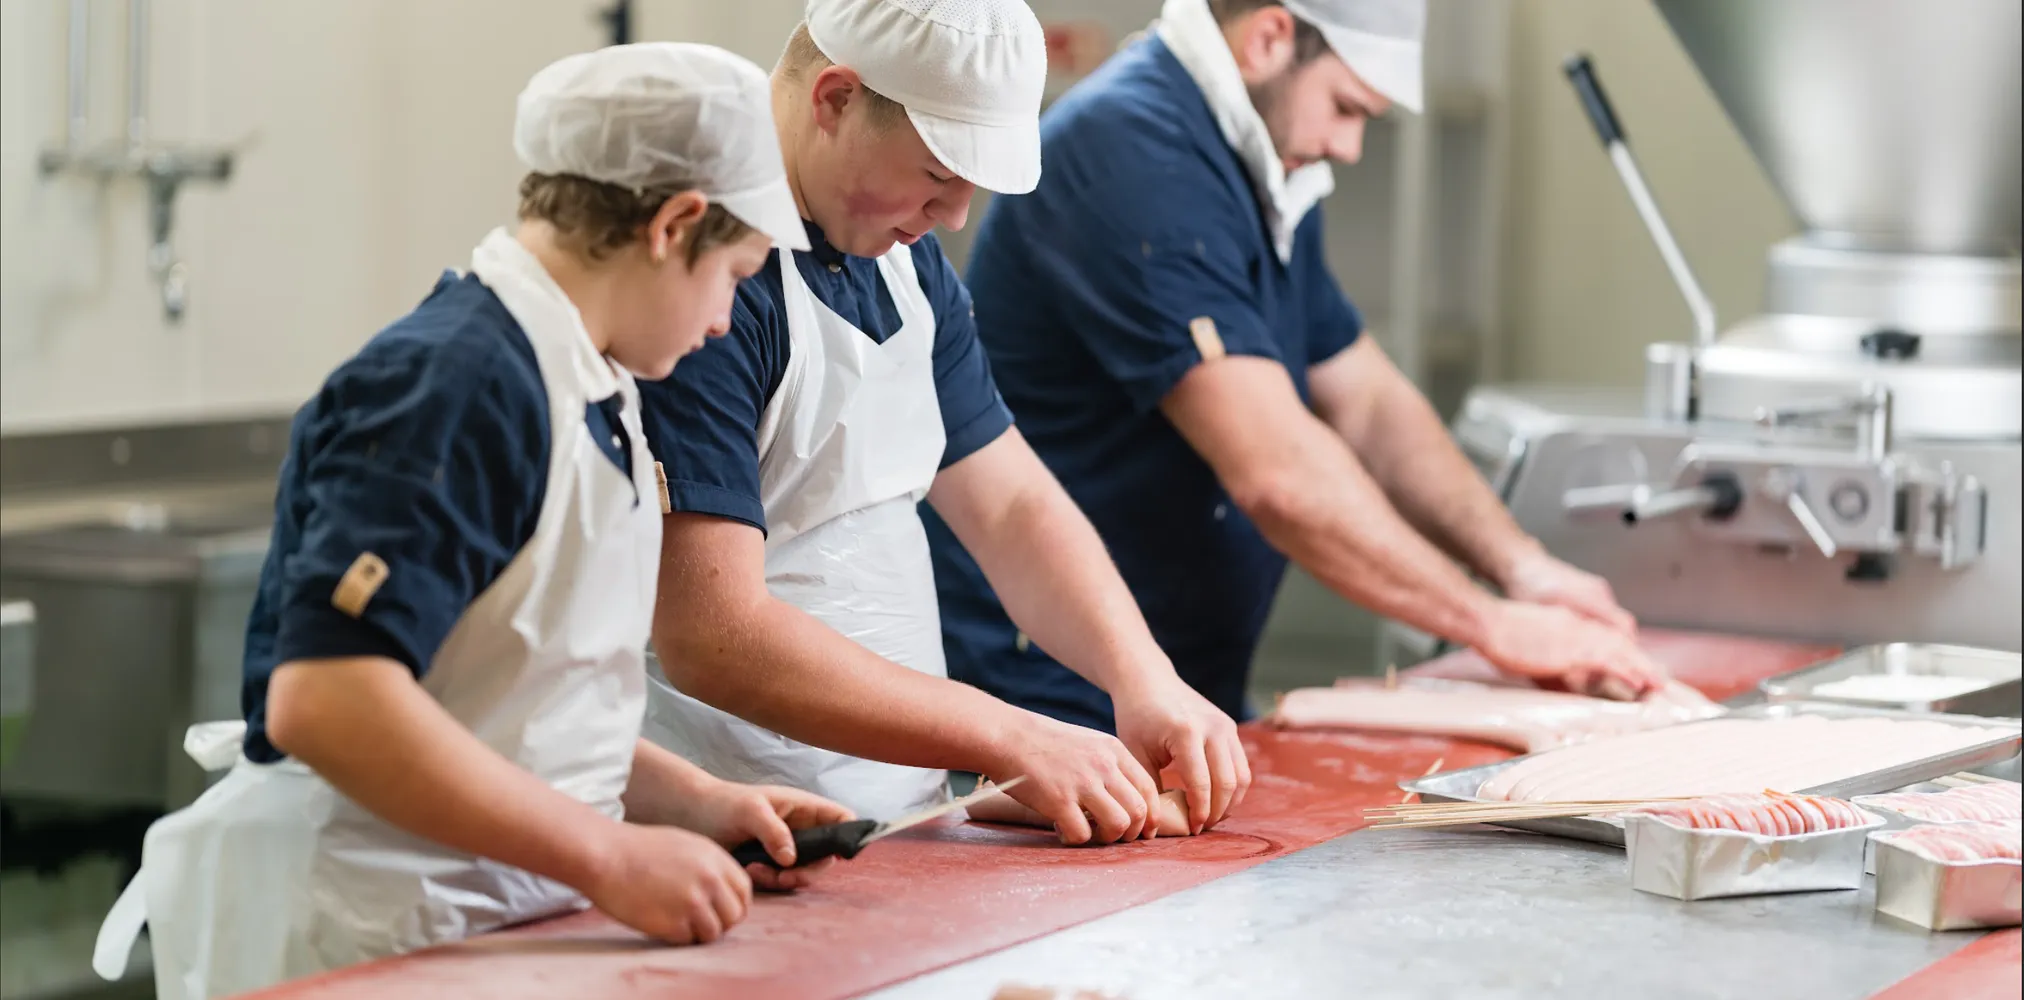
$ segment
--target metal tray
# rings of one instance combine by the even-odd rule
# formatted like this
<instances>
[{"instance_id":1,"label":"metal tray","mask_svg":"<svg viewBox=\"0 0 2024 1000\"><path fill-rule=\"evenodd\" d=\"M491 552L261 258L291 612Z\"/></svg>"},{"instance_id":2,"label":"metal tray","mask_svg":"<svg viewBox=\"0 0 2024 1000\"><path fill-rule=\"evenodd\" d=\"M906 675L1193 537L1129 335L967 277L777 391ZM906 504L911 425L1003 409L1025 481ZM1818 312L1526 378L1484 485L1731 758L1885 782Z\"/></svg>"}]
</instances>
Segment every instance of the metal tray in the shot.
<instances>
[{"instance_id":1,"label":"metal tray","mask_svg":"<svg viewBox=\"0 0 2024 1000\"><path fill-rule=\"evenodd\" d=\"M1790 702L1754 705L1733 710L1719 718L1777 718L1806 715L1840 718L1880 717L2012 730L2010 735L1949 753L1798 791L1842 797L1890 791L1934 778L2016 757L2023 743L2024 724L2006 719L1873 708L1818 702ZM1423 801L1489 802L1476 794L1483 783L1501 771L1533 755L1526 755L1492 764L1439 773L1398 784L1401 789L1418 794ZM1570 818L1512 821L1501 826L1620 846L1624 845L1624 823L1616 818Z\"/></svg>"},{"instance_id":2,"label":"metal tray","mask_svg":"<svg viewBox=\"0 0 2024 1000\"><path fill-rule=\"evenodd\" d=\"M1959 646L1912 643L1891 643L1856 648L1823 663L1767 679L1758 688L1770 702L1817 701L1870 707L1971 715L2016 717L2024 713L2024 654ZM1987 680L1989 686L1940 699L1894 703L1839 698L1814 691L1823 684L1865 674L1894 674L1945 675Z\"/></svg>"}]
</instances>

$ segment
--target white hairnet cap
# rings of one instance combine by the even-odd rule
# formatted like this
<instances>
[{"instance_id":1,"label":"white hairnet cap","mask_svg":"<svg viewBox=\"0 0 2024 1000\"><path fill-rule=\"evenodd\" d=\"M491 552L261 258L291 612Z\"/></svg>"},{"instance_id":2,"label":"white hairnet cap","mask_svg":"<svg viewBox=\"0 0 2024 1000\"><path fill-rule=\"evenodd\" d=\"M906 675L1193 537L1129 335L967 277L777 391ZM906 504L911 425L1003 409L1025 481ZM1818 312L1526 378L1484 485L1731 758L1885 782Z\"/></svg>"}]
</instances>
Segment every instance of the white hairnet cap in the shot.
<instances>
[{"instance_id":1,"label":"white hairnet cap","mask_svg":"<svg viewBox=\"0 0 2024 1000\"><path fill-rule=\"evenodd\" d=\"M669 188L695 189L782 247L805 251L809 246L800 215L787 185L783 159L771 111L769 80L757 66L727 51L708 45L658 42L609 47L564 58L537 72L519 96L514 133L515 154L531 172L577 176L638 191Z\"/></svg>"},{"instance_id":2,"label":"white hairnet cap","mask_svg":"<svg viewBox=\"0 0 2024 1000\"><path fill-rule=\"evenodd\" d=\"M1022 0L810 0L805 17L811 40L831 62L855 71L868 88L902 105L930 152L953 173L988 191L1025 194L1037 186L1041 169L1038 119L1046 81L1046 39L1038 19Z\"/></svg>"},{"instance_id":3,"label":"white hairnet cap","mask_svg":"<svg viewBox=\"0 0 2024 1000\"><path fill-rule=\"evenodd\" d=\"M1288 12L1318 28L1332 50L1363 80L1394 103L1418 114L1423 108L1422 48L1427 18L1426 0L1281 0Z\"/></svg>"}]
</instances>

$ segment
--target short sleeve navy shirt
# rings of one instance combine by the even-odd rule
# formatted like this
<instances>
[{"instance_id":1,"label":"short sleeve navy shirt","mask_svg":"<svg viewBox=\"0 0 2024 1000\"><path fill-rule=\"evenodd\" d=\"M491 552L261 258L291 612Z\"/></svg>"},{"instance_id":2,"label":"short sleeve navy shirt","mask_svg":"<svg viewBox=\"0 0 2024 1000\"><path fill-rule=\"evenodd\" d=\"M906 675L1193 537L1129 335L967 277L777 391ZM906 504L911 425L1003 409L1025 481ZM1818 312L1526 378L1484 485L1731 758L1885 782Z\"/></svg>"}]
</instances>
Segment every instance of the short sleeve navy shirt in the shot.
<instances>
[{"instance_id":1,"label":"short sleeve navy shirt","mask_svg":"<svg viewBox=\"0 0 2024 1000\"><path fill-rule=\"evenodd\" d=\"M781 260L791 256L805 284L821 302L870 338L881 343L899 330L902 319L874 258L847 255L831 246L817 226L807 223L812 252L776 252L761 272L741 284L735 299L729 332L681 362L665 381L641 384L644 423L650 448L666 473L673 510L735 519L765 531L759 476L758 429L763 415L786 370L791 348L782 301ZM970 297L932 233L910 247L920 285L935 315L936 330L932 353L935 384L946 441L940 467L945 468L995 440L1011 426L1012 417L1002 401L977 338Z\"/></svg>"},{"instance_id":2,"label":"short sleeve navy shirt","mask_svg":"<svg viewBox=\"0 0 2024 1000\"><path fill-rule=\"evenodd\" d=\"M1324 264L1321 211L1313 209L1298 225L1290 262L1277 256L1246 170L1220 132L1200 89L1160 39L1152 36L1115 57L1057 102L1042 119L1044 174L1035 193L993 199L975 242L967 274L981 340L1002 393L1027 439L1098 529L1162 646L1184 678L1219 706L1242 719L1248 666L1286 565L1158 407L1208 349L1283 363L1305 399L1308 367L1343 351L1359 336L1363 322ZM1019 637L979 569L943 523L928 513L950 674L1021 706L1105 730L1115 725L1106 695Z\"/></svg>"},{"instance_id":3,"label":"short sleeve navy shirt","mask_svg":"<svg viewBox=\"0 0 2024 1000\"><path fill-rule=\"evenodd\" d=\"M274 528L249 621L243 666L242 707L249 726L243 750L252 761L271 762L284 755L267 740L264 724L268 684L275 667L293 661L378 655L400 662L421 679L456 622L532 537L547 488L551 433L547 396L532 344L500 300L477 277L446 275L427 299L340 366L295 417L277 489ZM334 601L340 581L366 552L387 564L387 577L354 617ZM585 424L609 457L624 466L624 450L613 443L617 397L591 406Z\"/></svg>"}]
</instances>

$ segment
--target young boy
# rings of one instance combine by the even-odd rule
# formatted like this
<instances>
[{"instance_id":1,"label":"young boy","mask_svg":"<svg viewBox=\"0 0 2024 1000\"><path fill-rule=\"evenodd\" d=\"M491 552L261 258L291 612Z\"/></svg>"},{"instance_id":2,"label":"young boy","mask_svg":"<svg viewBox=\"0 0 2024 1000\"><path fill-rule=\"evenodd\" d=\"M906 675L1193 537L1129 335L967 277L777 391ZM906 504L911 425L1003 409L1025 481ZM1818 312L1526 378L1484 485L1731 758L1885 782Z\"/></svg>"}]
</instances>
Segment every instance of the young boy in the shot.
<instances>
[{"instance_id":1,"label":"young boy","mask_svg":"<svg viewBox=\"0 0 2024 1000\"><path fill-rule=\"evenodd\" d=\"M771 120L767 78L746 61L707 46L648 43L571 56L537 73L519 99L514 148L526 166L517 231L495 230L474 251L469 275L446 275L427 299L339 368L297 416L279 485L273 538L247 634L243 722L193 729L193 745L222 736L231 772L195 803L149 830L142 869L101 931L98 971L117 976L143 919L150 927L158 993L165 1000L219 996L591 905L651 936L678 943L713 941L745 915L756 874L767 887L793 888L809 876L743 871L722 846L758 837L782 864L793 861L790 828L849 819L848 810L808 793L724 783L639 738L664 493L644 442L634 378L658 379L727 326L734 287L761 267L773 242L806 247Z\"/></svg>"}]
</instances>

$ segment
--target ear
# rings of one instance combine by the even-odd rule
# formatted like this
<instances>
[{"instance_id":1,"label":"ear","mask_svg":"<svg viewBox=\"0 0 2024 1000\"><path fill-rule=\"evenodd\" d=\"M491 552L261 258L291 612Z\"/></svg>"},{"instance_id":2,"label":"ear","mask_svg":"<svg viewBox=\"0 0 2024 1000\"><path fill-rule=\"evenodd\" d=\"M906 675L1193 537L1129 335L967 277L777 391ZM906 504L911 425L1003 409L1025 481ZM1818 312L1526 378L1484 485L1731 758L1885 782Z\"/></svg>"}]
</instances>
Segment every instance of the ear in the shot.
<instances>
[{"instance_id":1,"label":"ear","mask_svg":"<svg viewBox=\"0 0 2024 1000\"><path fill-rule=\"evenodd\" d=\"M1292 14L1281 6L1273 5L1258 9L1240 20L1227 35L1244 81L1248 86L1275 79L1293 64L1295 24Z\"/></svg>"},{"instance_id":2,"label":"ear","mask_svg":"<svg viewBox=\"0 0 2024 1000\"><path fill-rule=\"evenodd\" d=\"M690 190L681 192L669 198L657 211L648 224L645 241L648 255L656 265L664 263L671 257L681 256L680 252L687 244L687 239L709 207L709 199L699 191Z\"/></svg>"},{"instance_id":3,"label":"ear","mask_svg":"<svg viewBox=\"0 0 2024 1000\"><path fill-rule=\"evenodd\" d=\"M864 89L861 79L855 71L846 67L831 65L817 74L811 86L814 121L818 129L833 136L837 131L847 108L862 96Z\"/></svg>"}]
</instances>

